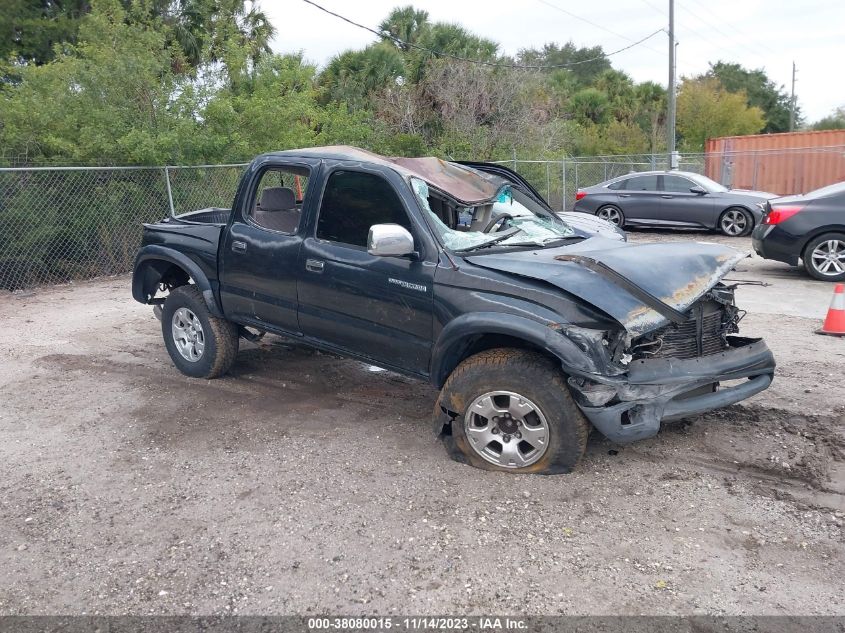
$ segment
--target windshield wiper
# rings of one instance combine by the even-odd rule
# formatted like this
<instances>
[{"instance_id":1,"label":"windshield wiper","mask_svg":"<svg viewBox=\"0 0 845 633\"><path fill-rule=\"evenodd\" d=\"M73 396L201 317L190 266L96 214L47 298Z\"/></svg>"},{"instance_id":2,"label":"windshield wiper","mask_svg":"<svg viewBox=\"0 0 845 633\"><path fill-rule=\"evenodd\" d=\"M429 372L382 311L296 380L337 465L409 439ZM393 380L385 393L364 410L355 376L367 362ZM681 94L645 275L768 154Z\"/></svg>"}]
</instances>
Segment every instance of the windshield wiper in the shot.
<instances>
[{"instance_id":1,"label":"windshield wiper","mask_svg":"<svg viewBox=\"0 0 845 633\"><path fill-rule=\"evenodd\" d=\"M468 252L488 247L499 243L523 231L523 229L519 227L512 227L511 229L500 233L490 240L477 245L475 245L460 249L452 249L457 253Z\"/></svg>"}]
</instances>

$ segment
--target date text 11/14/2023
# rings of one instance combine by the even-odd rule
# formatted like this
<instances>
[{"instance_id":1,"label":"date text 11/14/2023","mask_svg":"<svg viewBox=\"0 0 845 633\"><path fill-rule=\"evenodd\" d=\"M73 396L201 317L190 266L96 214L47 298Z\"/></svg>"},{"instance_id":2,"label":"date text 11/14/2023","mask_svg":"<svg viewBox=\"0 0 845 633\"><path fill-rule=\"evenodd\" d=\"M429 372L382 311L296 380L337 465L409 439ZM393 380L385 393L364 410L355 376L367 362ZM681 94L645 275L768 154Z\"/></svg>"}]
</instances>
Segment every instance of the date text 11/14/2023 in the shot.
<instances>
[{"instance_id":1,"label":"date text 11/14/2023","mask_svg":"<svg viewBox=\"0 0 845 633\"><path fill-rule=\"evenodd\" d=\"M518 631L527 629L527 623L519 618L487 616L461 617L421 616L408 617L317 617L307 619L307 628L312 631L329 630L373 630L424 631L489 630L511 630Z\"/></svg>"}]
</instances>

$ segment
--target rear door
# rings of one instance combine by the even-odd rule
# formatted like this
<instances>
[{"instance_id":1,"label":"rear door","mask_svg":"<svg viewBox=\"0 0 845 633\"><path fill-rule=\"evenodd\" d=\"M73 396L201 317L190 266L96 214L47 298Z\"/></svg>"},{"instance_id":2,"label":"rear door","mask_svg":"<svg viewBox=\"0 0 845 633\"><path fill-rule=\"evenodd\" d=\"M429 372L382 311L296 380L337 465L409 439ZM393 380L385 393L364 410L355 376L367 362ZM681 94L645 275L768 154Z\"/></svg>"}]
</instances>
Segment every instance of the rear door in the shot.
<instances>
[{"instance_id":1,"label":"rear door","mask_svg":"<svg viewBox=\"0 0 845 633\"><path fill-rule=\"evenodd\" d=\"M219 253L221 286L220 294L224 312L231 320L292 334L300 333L297 312L297 295L298 259L303 240L304 223L301 219L312 203L313 196L309 183L314 180L320 163L311 159L271 159L246 175L231 224L227 230Z\"/></svg>"},{"instance_id":2,"label":"rear door","mask_svg":"<svg viewBox=\"0 0 845 633\"><path fill-rule=\"evenodd\" d=\"M422 375L428 374L432 340L433 281L437 253L417 216L409 212L410 205L415 203L408 185L392 170L384 168L369 168L360 164L340 162L327 172L318 210L309 216L308 234L303 243L297 265L300 271L299 296L299 318L302 334L318 342L371 360L376 364L391 366ZM400 224L412 233L418 253L414 256L380 257L367 253L367 238L371 225L383 223Z\"/></svg>"},{"instance_id":3,"label":"rear door","mask_svg":"<svg viewBox=\"0 0 845 633\"><path fill-rule=\"evenodd\" d=\"M714 198L709 194L698 194L691 192L689 188L699 186L695 182L681 175L675 174L666 174L661 176L661 201L660 216L664 223L682 226L691 226L714 227L716 222Z\"/></svg>"},{"instance_id":4,"label":"rear door","mask_svg":"<svg viewBox=\"0 0 845 633\"><path fill-rule=\"evenodd\" d=\"M651 224L659 221L661 200L658 184L658 176L654 174L646 174L624 179L624 185L617 190L619 205L625 216L626 220L633 220L639 223Z\"/></svg>"}]
</instances>

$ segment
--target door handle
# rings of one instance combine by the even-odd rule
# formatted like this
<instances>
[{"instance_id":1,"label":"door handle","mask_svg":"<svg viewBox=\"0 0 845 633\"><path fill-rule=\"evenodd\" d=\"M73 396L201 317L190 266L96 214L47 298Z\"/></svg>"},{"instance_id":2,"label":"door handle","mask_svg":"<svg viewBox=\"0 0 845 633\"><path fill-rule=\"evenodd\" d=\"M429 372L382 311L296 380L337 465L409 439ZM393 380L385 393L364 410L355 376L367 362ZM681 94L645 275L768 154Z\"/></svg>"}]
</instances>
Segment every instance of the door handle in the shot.
<instances>
[{"instance_id":1,"label":"door handle","mask_svg":"<svg viewBox=\"0 0 845 633\"><path fill-rule=\"evenodd\" d=\"M631 196L631 194L619 194L620 197L626 198Z\"/></svg>"},{"instance_id":2,"label":"door handle","mask_svg":"<svg viewBox=\"0 0 845 633\"><path fill-rule=\"evenodd\" d=\"M247 244L242 241L236 240L231 243L231 248L234 252L238 252L242 253L247 251Z\"/></svg>"},{"instance_id":3,"label":"door handle","mask_svg":"<svg viewBox=\"0 0 845 633\"><path fill-rule=\"evenodd\" d=\"M318 273L322 273L325 266L325 262L319 260L311 259L307 259L305 266L307 271Z\"/></svg>"},{"instance_id":4,"label":"door handle","mask_svg":"<svg viewBox=\"0 0 845 633\"><path fill-rule=\"evenodd\" d=\"M669 195L661 195L661 198L667 199L671 199L675 196Z\"/></svg>"}]
</instances>

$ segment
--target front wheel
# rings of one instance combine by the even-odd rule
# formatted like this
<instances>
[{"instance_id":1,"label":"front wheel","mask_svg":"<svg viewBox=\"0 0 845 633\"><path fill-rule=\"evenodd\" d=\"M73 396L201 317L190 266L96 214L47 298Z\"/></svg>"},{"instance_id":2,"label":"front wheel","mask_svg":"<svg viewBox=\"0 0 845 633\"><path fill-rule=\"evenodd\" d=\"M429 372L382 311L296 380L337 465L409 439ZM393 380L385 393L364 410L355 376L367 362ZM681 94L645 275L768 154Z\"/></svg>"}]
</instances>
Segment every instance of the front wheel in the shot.
<instances>
[{"instance_id":1,"label":"front wheel","mask_svg":"<svg viewBox=\"0 0 845 633\"><path fill-rule=\"evenodd\" d=\"M570 472L584 453L589 432L589 424L571 397L564 375L553 361L539 353L517 349L495 349L482 352L463 361L450 375L441 392L435 412L436 416L446 415L451 421L451 433L443 438L453 458L479 468L518 473L536 473L549 474Z\"/></svg>"},{"instance_id":2,"label":"front wheel","mask_svg":"<svg viewBox=\"0 0 845 633\"><path fill-rule=\"evenodd\" d=\"M614 205L607 205L600 208L596 211L596 216L613 224L621 228L624 226L625 219L622 210L618 207Z\"/></svg>"},{"instance_id":3,"label":"front wheel","mask_svg":"<svg viewBox=\"0 0 845 633\"><path fill-rule=\"evenodd\" d=\"M735 237L746 236L753 230L754 226L753 216L746 210L738 207L733 207L724 211L720 217L719 222L719 228L724 235Z\"/></svg>"},{"instance_id":4,"label":"front wheel","mask_svg":"<svg viewBox=\"0 0 845 633\"><path fill-rule=\"evenodd\" d=\"M845 280L845 234L829 233L814 238L807 244L802 257L804 266L808 273L815 278L825 281L840 281Z\"/></svg>"},{"instance_id":5,"label":"front wheel","mask_svg":"<svg viewBox=\"0 0 845 633\"><path fill-rule=\"evenodd\" d=\"M233 363L238 351L238 331L234 324L211 315L199 290L194 285L185 285L177 288L171 292L165 301L161 316L162 333L167 350L175 366L183 373L189 376L209 379L218 377L226 372Z\"/></svg>"}]
</instances>

